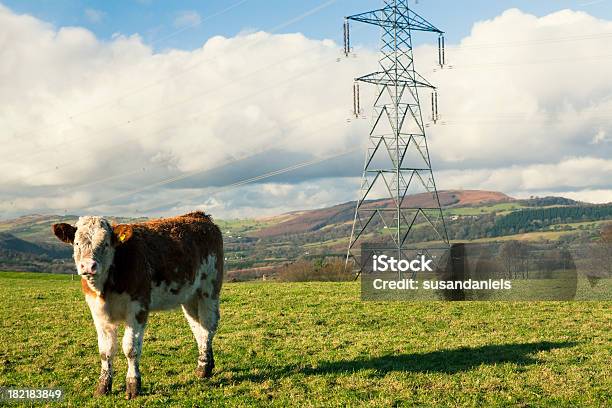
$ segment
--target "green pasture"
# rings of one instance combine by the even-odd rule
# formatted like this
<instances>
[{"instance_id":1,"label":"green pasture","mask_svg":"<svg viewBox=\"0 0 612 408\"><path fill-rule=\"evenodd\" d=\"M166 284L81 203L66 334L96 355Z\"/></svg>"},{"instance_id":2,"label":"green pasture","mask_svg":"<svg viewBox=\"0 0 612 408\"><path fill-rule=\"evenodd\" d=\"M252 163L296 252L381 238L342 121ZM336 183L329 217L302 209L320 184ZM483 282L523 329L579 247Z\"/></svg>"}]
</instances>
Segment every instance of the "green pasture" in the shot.
<instances>
[{"instance_id":1,"label":"green pasture","mask_svg":"<svg viewBox=\"0 0 612 408\"><path fill-rule=\"evenodd\" d=\"M144 395L133 401L124 401L125 358L120 354L116 362L116 376L112 396L97 398L91 397L100 371L95 331L78 282L64 276L0 272L0 387L61 387L67 395L60 405L77 407L154 406L164 407L215 406L411 406L605 407L612 405L612 363L611 302L361 302L358 283L278 283L270 282L225 284L222 295L222 318L215 344L217 369L212 379L202 381L195 377L196 344L180 310L153 314L145 337L142 367Z\"/></svg>"}]
</instances>

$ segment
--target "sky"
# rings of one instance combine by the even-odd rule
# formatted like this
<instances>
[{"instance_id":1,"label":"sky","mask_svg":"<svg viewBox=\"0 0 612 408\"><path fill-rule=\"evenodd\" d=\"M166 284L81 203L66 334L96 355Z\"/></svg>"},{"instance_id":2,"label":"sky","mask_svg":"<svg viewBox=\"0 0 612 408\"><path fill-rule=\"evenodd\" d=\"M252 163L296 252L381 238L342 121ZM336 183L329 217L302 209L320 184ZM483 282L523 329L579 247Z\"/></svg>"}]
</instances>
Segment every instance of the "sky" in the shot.
<instances>
[{"instance_id":1,"label":"sky","mask_svg":"<svg viewBox=\"0 0 612 408\"><path fill-rule=\"evenodd\" d=\"M353 27L354 57L341 58L342 17L378 7L379 0L330 0L290 2L273 0L199 1L168 1L0 0L0 145L0 217L7 218L31 213L160 216L202 209L220 218L258 217L356 200L370 120L350 120L353 78L377 70L378 31L367 27ZM435 36L415 35L415 56L420 72L439 87L441 122L428 125L429 144L438 187L497 190L518 197L553 194L593 202L612 202L612 9L612 1L505 1L467 0L463 2L419 0L414 9L446 33L448 68L436 68ZM367 116L374 92L364 88L362 101Z\"/></svg>"},{"instance_id":2,"label":"sky","mask_svg":"<svg viewBox=\"0 0 612 408\"><path fill-rule=\"evenodd\" d=\"M298 16L320 6L325 7L311 17L279 29L279 33L300 32L311 39L342 39L342 17L379 8L383 0L302 0L298 1L276 0L182 0L178 1L150 0L2 0L3 4L18 13L26 13L57 26L75 26L84 27L93 32L99 39L108 40L117 32L126 35L139 34L146 43L154 45L156 49L175 48L191 50L200 47L206 39L218 35L230 37L245 31L269 31ZM540 17L562 9L584 10L600 18L612 19L612 5L610 0L464 0L459 3L447 0L410 0L417 11L447 33L450 41L457 42L469 33L474 22L493 17L510 8L517 8ZM363 43L374 46L378 45L375 34L359 38ZM192 27L177 34L181 28ZM417 42L428 39L416 37Z\"/></svg>"}]
</instances>

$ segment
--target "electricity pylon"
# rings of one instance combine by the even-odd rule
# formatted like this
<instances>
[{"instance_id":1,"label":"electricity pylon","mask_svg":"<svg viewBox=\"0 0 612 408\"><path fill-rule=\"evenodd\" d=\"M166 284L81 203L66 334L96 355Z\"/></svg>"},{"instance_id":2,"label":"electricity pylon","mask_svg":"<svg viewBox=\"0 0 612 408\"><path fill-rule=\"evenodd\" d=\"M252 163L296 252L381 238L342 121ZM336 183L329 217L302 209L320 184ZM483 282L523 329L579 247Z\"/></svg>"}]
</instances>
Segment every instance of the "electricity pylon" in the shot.
<instances>
[{"instance_id":1,"label":"electricity pylon","mask_svg":"<svg viewBox=\"0 0 612 408\"><path fill-rule=\"evenodd\" d=\"M432 32L439 35L439 64L444 65L444 33L410 9L407 0L384 0L384 8L347 17L345 21L345 53L350 53L349 21L356 21L378 26L382 28L381 56L378 71L358 78L355 81L377 85L377 94L373 108L373 121L365 161L359 199L357 203L346 263L352 260L357 274L361 271L361 243L376 243L379 249L397 254L397 259L406 259L411 256L430 253L435 250L447 251L450 247L445 223L432 169L418 89L426 88L432 91L432 120L437 121L437 99L436 88L415 71L412 37L414 31ZM354 113L359 114L359 106Z\"/></svg>"}]
</instances>

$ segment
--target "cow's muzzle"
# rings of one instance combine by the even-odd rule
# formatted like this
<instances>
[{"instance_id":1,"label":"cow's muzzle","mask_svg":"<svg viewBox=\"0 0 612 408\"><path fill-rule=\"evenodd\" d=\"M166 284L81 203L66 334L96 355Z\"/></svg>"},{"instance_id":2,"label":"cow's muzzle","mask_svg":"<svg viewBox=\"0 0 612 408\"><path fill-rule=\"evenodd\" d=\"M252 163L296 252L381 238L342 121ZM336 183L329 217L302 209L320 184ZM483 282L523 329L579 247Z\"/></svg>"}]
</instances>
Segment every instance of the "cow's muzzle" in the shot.
<instances>
[{"instance_id":1,"label":"cow's muzzle","mask_svg":"<svg viewBox=\"0 0 612 408\"><path fill-rule=\"evenodd\" d=\"M92 276L96 274L97 272L98 265L96 261L92 259L90 260L81 261L80 266L81 275L86 276Z\"/></svg>"}]
</instances>

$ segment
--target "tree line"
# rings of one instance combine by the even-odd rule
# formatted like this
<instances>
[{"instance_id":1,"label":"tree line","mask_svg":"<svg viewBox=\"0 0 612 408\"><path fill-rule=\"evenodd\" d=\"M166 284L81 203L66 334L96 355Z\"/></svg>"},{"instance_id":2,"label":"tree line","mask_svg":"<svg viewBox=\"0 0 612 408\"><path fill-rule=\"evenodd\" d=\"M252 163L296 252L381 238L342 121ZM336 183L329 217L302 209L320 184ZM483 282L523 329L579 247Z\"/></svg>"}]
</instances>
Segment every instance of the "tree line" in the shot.
<instances>
[{"instance_id":1,"label":"tree line","mask_svg":"<svg viewBox=\"0 0 612 408\"><path fill-rule=\"evenodd\" d=\"M554 224L569 223L603 220L612 218L612 205L594 205L592 206L580 206L522 209L496 218L494 224L490 229L490 236L512 235L517 233L537 231Z\"/></svg>"}]
</instances>

